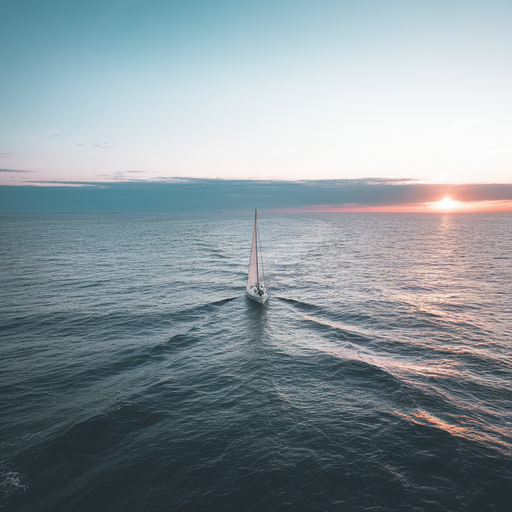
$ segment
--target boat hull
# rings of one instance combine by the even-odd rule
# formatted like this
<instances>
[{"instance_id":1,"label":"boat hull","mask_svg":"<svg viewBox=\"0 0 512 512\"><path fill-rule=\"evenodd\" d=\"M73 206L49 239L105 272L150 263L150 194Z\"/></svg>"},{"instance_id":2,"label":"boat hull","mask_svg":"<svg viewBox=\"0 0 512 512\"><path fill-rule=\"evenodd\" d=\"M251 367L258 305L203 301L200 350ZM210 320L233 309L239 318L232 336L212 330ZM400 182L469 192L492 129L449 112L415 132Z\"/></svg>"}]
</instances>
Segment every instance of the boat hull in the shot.
<instances>
[{"instance_id":1,"label":"boat hull","mask_svg":"<svg viewBox=\"0 0 512 512\"><path fill-rule=\"evenodd\" d=\"M267 299L267 293L262 294L264 295L254 294L252 293L248 290L246 290L246 296L252 300L261 304L264 304Z\"/></svg>"}]
</instances>

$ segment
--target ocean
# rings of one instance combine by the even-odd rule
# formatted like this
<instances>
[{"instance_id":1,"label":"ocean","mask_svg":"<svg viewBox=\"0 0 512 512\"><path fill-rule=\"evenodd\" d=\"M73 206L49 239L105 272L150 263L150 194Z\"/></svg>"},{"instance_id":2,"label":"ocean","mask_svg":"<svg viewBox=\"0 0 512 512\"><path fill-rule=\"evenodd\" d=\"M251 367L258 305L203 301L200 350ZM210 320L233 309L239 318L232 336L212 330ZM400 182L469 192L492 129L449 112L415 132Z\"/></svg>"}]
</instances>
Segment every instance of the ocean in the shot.
<instances>
[{"instance_id":1,"label":"ocean","mask_svg":"<svg viewBox=\"0 0 512 512\"><path fill-rule=\"evenodd\" d=\"M4 511L287 511L512 511L512 214L259 213L259 228L269 300L263 307L244 297L253 227L253 212L173 215L97 214L0 215L0 508Z\"/></svg>"}]
</instances>

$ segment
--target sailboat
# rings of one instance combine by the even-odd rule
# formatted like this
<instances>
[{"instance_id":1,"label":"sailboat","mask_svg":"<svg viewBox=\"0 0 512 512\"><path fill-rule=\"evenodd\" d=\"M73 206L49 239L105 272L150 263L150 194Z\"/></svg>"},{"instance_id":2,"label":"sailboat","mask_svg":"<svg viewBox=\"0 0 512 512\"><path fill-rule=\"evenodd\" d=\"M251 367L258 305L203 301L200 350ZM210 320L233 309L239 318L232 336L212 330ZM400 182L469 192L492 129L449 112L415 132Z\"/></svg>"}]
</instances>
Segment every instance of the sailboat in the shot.
<instances>
[{"instance_id":1,"label":"sailboat","mask_svg":"<svg viewBox=\"0 0 512 512\"><path fill-rule=\"evenodd\" d=\"M259 303L264 304L267 299L267 293L259 270L260 264L258 256L258 240L257 217L257 210L255 210L255 217L253 237L250 259L247 285L246 292L247 297ZM261 269L263 272L263 266L261 261Z\"/></svg>"}]
</instances>

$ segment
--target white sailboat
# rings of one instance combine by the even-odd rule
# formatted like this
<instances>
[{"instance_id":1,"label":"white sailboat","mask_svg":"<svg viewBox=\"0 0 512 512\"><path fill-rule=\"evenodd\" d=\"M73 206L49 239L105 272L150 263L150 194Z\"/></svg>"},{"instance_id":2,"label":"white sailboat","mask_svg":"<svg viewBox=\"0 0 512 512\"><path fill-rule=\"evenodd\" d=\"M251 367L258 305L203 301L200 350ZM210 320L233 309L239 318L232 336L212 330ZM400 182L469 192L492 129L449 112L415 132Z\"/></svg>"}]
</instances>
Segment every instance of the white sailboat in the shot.
<instances>
[{"instance_id":1,"label":"white sailboat","mask_svg":"<svg viewBox=\"0 0 512 512\"><path fill-rule=\"evenodd\" d=\"M250 259L248 279L246 291L246 295L251 299L259 303L264 304L267 299L267 293L263 281L262 276L259 271L258 244L257 215L257 210L255 210L255 218L253 238ZM261 264L261 269L263 270L262 262Z\"/></svg>"}]
</instances>

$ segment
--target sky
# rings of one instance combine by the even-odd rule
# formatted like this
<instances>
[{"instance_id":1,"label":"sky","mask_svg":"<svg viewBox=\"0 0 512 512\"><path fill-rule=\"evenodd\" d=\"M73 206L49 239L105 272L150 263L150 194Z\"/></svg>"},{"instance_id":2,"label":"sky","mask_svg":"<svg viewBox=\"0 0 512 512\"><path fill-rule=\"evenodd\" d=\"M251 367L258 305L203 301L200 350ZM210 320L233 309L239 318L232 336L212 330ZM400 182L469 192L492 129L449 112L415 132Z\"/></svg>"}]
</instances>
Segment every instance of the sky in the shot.
<instances>
[{"instance_id":1,"label":"sky","mask_svg":"<svg viewBox=\"0 0 512 512\"><path fill-rule=\"evenodd\" d=\"M51 185L97 183L169 182L174 178L258 180L366 180L413 180L426 185L511 184L512 176L512 2L497 0L361 1L241 0L235 1L87 0L3 0L0 4L0 185Z\"/></svg>"}]
</instances>

